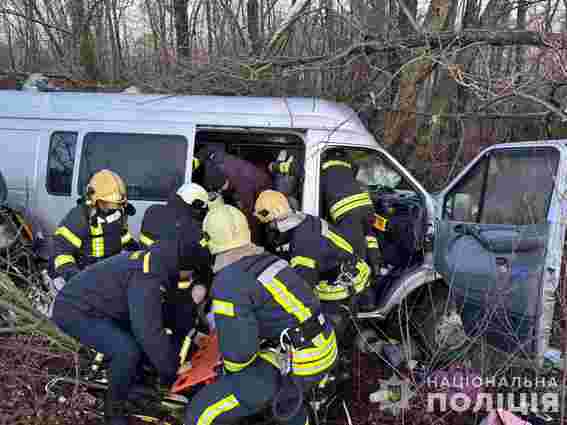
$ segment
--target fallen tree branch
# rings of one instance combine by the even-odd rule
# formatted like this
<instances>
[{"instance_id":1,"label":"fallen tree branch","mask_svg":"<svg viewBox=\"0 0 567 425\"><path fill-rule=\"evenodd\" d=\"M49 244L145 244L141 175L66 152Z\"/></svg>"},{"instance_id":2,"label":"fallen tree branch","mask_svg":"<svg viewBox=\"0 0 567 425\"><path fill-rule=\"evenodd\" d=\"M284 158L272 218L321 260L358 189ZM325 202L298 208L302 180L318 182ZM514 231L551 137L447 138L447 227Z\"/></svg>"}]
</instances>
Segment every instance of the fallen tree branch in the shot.
<instances>
[{"instance_id":1,"label":"fallen tree branch","mask_svg":"<svg viewBox=\"0 0 567 425\"><path fill-rule=\"evenodd\" d=\"M270 63L284 67L289 67L301 65L313 65L320 62L329 63L357 54L371 54L384 53L401 49L412 49L426 46L433 49L441 49L451 44L461 47L476 43L482 43L498 47L521 45L539 47L548 47L541 33L534 31L501 31L479 30L468 30L459 32L439 32L434 34L427 32L400 39L389 41L372 41L356 44L339 53L333 57L325 56L317 56L301 58L294 58L272 59Z\"/></svg>"},{"instance_id":2,"label":"fallen tree branch","mask_svg":"<svg viewBox=\"0 0 567 425\"><path fill-rule=\"evenodd\" d=\"M561 109L546 101L536 96L525 93L519 90L514 90L514 95L516 96L533 102L539 104L560 117L562 122L567 122L567 113Z\"/></svg>"}]
</instances>

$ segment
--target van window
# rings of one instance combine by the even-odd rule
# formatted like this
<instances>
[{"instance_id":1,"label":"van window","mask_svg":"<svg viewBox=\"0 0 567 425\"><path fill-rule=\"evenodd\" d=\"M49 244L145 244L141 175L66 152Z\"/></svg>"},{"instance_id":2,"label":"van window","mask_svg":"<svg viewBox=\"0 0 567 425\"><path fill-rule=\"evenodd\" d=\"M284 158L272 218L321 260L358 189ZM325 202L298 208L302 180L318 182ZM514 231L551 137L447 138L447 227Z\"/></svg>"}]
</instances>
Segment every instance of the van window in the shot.
<instances>
[{"instance_id":1,"label":"van window","mask_svg":"<svg viewBox=\"0 0 567 425\"><path fill-rule=\"evenodd\" d=\"M121 176L127 186L128 199L133 200L164 201L185 181L185 176L188 142L184 136L175 135L112 133L94 132L85 134L82 152L78 186L79 193L82 194L92 175L102 169L109 169Z\"/></svg>"},{"instance_id":2,"label":"van window","mask_svg":"<svg viewBox=\"0 0 567 425\"><path fill-rule=\"evenodd\" d=\"M49 148L46 179L46 186L47 192L53 195L66 196L70 196L73 176L74 161L75 157L77 138L77 132L55 132L51 135Z\"/></svg>"},{"instance_id":3,"label":"van window","mask_svg":"<svg viewBox=\"0 0 567 425\"><path fill-rule=\"evenodd\" d=\"M533 148L529 149L509 149L491 152L481 159L477 164L448 195L445 202L444 217L450 220L472 222L484 224L502 224L525 225L546 223L549 204L554 190L554 180L559 160L559 152L552 148Z\"/></svg>"},{"instance_id":4,"label":"van window","mask_svg":"<svg viewBox=\"0 0 567 425\"><path fill-rule=\"evenodd\" d=\"M342 147L348 161L352 166L353 174L361 192L368 191L376 209L379 210L379 206L384 195L406 197L419 197L418 193L411 183L404 178L399 171L395 169L389 161L379 153L373 150L361 148ZM321 196L321 202L320 206L321 216L327 219L330 219L329 211L325 210L324 200L324 196ZM326 160L326 155L323 154L321 166Z\"/></svg>"}]
</instances>

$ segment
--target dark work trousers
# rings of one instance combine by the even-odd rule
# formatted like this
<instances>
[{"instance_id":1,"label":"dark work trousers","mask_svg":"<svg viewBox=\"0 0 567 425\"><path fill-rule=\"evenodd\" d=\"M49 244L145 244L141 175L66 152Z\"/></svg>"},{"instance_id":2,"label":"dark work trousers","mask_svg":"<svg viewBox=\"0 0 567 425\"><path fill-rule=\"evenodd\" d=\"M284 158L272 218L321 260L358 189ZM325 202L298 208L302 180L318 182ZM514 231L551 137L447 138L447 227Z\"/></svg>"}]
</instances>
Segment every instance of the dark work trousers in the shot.
<instances>
[{"instance_id":1,"label":"dark work trousers","mask_svg":"<svg viewBox=\"0 0 567 425\"><path fill-rule=\"evenodd\" d=\"M374 233L370 221L373 216L373 212L370 208L364 207L352 209L339 219L335 225L339 231L352 245L355 255L367 261L374 273L378 272L375 268L379 262L379 248L375 246L369 246L367 237L375 239Z\"/></svg>"},{"instance_id":2,"label":"dark work trousers","mask_svg":"<svg viewBox=\"0 0 567 425\"><path fill-rule=\"evenodd\" d=\"M372 228L370 220L373 216L373 212L371 208L363 207L352 209L347 213L335 224L340 233L350 242L356 255L366 261L370 267L374 276L370 279L373 283L379 275L380 259L381 255ZM374 307L377 300L373 284L371 284L365 291L358 296L359 304L366 309ZM369 243L368 237L373 240L374 244Z\"/></svg>"},{"instance_id":3,"label":"dark work trousers","mask_svg":"<svg viewBox=\"0 0 567 425\"><path fill-rule=\"evenodd\" d=\"M63 332L75 338L82 344L93 348L97 351L104 354L110 361L109 397L114 401L124 401L128 399L128 394L131 387L135 382L139 363L142 357L142 350L132 334L127 331L117 322L111 319L90 316L78 310L71 305L60 300L55 301L52 319Z\"/></svg>"},{"instance_id":4,"label":"dark work trousers","mask_svg":"<svg viewBox=\"0 0 567 425\"><path fill-rule=\"evenodd\" d=\"M282 378L279 371L273 366L259 357L249 366L241 372L224 375L216 382L206 386L198 392L189 405L186 411L185 425L194 425L205 423L210 425L225 424L231 424L241 419L255 414L267 407L271 407L271 403L281 386ZM308 412L304 404L297 414L285 423L289 425L306 425L308 418Z\"/></svg>"},{"instance_id":5,"label":"dark work trousers","mask_svg":"<svg viewBox=\"0 0 567 425\"><path fill-rule=\"evenodd\" d=\"M164 326L173 332L172 337L177 350L179 352L187 335L195 326L197 315L197 307L192 298L191 291L191 287L184 289L177 289L168 293L163 304Z\"/></svg>"}]
</instances>

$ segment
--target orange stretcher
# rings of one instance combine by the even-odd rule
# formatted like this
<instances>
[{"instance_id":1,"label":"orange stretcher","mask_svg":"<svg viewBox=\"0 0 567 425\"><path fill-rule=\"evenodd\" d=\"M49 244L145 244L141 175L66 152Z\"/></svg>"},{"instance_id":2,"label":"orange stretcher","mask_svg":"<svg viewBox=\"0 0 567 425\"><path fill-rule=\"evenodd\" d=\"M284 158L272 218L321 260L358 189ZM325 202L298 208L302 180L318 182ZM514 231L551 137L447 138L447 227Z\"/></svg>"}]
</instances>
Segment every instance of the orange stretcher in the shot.
<instances>
[{"instance_id":1,"label":"orange stretcher","mask_svg":"<svg viewBox=\"0 0 567 425\"><path fill-rule=\"evenodd\" d=\"M171 393L179 394L191 387L200 384L208 384L214 381L218 374L217 370L222 363L217 334L213 333L210 335L204 336L198 341L199 349L191 358L191 368L179 376L171 389Z\"/></svg>"}]
</instances>

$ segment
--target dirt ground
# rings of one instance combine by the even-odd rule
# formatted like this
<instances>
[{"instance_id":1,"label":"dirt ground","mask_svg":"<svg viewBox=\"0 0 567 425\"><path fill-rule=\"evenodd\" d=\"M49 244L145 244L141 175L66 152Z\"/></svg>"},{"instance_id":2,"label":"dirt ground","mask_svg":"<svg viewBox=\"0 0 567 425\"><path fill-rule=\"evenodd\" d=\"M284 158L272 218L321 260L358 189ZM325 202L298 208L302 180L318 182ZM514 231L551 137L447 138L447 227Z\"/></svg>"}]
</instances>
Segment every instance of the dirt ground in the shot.
<instances>
[{"instance_id":1,"label":"dirt ground","mask_svg":"<svg viewBox=\"0 0 567 425\"><path fill-rule=\"evenodd\" d=\"M44 338L22 336L0 337L0 425L103 425L100 410L100 401L87 392L85 386L70 384L61 384L53 380L58 376L66 376L72 378L76 373L77 358L72 354L61 354L52 351ZM410 401L410 408L402 410L397 416L381 409L379 404L368 403L369 394L377 390L380 384L380 380L389 378L388 371L381 366L377 358L355 352L353 356L352 369L352 381L347 383L343 389L343 396L351 414L352 424L361 425L394 425L401 424L424 425L436 424L465 425L479 423L478 419L469 414L459 415L455 414L443 415L424 414L425 408L423 397L417 396ZM349 425L340 403L335 403L335 407L329 410L329 423L339 425ZM137 421L133 419L130 424L134 425Z\"/></svg>"}]
</instances>

